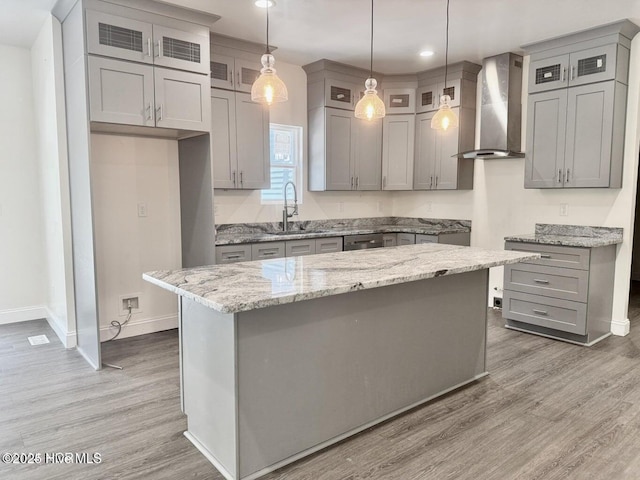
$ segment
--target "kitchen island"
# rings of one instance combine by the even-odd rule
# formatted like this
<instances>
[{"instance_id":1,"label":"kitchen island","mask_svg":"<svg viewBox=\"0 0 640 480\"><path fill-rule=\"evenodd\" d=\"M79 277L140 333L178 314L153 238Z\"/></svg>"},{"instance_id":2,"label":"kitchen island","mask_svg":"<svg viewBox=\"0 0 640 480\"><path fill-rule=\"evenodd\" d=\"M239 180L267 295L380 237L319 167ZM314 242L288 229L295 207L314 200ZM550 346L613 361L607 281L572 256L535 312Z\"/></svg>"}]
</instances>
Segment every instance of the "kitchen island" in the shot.
<instances>
[{"instance_id":1,"label":"kitchen island","mask_svg":"<svg viewBox=\"0 0 640 480\"><path fill-rule=\"evenodd\" d=\"M440 244L424 244L258 261L148 273L143 278L180 296L181 385L183 394L183 409L188 418L187 438L229 479L254 479L409 409L486 375L486 325L488 286L488 268L538 258L538 254L508 251L494 251Z\"/></svg>"}]
</instances>

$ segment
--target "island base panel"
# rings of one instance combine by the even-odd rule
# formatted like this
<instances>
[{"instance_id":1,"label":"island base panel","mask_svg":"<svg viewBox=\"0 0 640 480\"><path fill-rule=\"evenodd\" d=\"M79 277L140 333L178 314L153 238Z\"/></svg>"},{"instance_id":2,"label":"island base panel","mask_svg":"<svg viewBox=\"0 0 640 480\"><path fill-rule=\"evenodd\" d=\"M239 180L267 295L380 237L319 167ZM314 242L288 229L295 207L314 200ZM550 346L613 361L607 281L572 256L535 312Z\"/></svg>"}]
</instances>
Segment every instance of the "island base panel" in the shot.
<instances>
[{"instance_id":1,"label":"island base panel","mask_svg":"<svg viewBox=\"0 0 640 480\"><path fill-rule=\"evenodd\" d=\"M365 290L233 314L222 314L183 298L184 374L185 404L190 434L218 468L223 467L226 478L255 478L486 374L486 308L488 273L487 269L472 272ZM218 323L226 325L221 333Z\"/></svg>"}]
</instances>

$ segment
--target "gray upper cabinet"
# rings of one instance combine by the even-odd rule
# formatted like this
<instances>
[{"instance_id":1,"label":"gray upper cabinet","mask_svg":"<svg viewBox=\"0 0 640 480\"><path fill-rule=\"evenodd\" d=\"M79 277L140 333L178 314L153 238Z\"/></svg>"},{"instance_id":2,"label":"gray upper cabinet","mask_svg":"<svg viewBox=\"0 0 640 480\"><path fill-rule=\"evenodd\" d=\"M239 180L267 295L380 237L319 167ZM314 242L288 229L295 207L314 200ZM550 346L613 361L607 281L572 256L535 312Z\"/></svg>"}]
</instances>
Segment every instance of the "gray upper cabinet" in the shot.
<instances>
[{"instance_id":1,"label":"gray upper cabinet","mask_svg":"<svg viewBox=\"0 0 640 480\"><path fill-rule=\"evenodd\" d=\"M137 18L141 14L122 7L123 14L129 12L131 16L121 16L93 10L86 10L87 51L92 54L151 64L206 74L209 74L209 37L201 27L177 20L167 19L168 25L158 24L156 15L153 21L144 21Z\"/></svg>"},{"instance_id":2,"label":"gray upper cabinet","mask_svg":"<svg viewBox=\"0 0 640 480\"><path fill-rule=\"evenodd\" d=\"M358 85L355 83L345 82L333 79L325 79L325 106L353 111L358 100Z\"/></svg>"},{"instance_id":3,"label":"gray upper cabinet","mask_svg":"<svg viewBox=\"0 0 640 480\"><path fill-rule=\"evenodd\" d=\"M90 10L86 10L87 51L91 54L107 56L144 63L153 64L153 25L149 22L113 15L107 13Z\"/></svg>"},{"instance_id":4,"label":"gray upper cabinet","mask_svg":"<svg viewBox=\"0 0 640 480\"><path fill-rule=\"evenodd\" d=\"M431 128L431 121L436 111L416 115L415 162L415 171L413 187L416 190L443 190L470 189L473 185L473 160L456 158L455 154L461 151L468 150L473 143L475 112L464 108L454 108L453 111L459 116L459 126L443 132Z\"/></svg>"},{"instance_id":5,"label":"gray upper cabinet","mask_svg":"<svg viewBox=\"0 0 640 480\"><path fill-rule=\"evenodd\" d=\"M322 142L322 158L316 158L315 172L313 165L310 171L310 190L381 190L382 123L380 120L372 122L356 119L351 111L331 108L319 108L314 111L310 118L310 124L324 123L324 134L319 136L315 141ZM325 181L321 188L314 186L318 176ZM312 180L312 173L316 173L316 178ZM317 131L312 135L318 135Z\"/></svg>"},{"instance_id":6,"label":"gray upper cabinet","mask_svg":"<svg viewBox=\"0 0 640 480\"><path fill-rule=\"evenodd\" d=\"M248 94L216 89L211 89L212 141L212 151L215 188L236 189L255 189L270 188L269 166L269 118L268 109L262 105L252 102Z\"/></svg>"},{"instance_id":7,"label":"gray upper cabinet","mask_svg":"<svg viewBox=\"0 0 640 480\"><path fill-rule=\"evenodd\" d=\"M209 87L206 76L99 57L89 56L89 82L90 116L91 121L108 123L157 127L198 131L209 131L208 94Z\"/></svg>"},{"instance_id":8,"label":"gray upper cabinet","mask_svg":"<svg viewBox=\"0 0 640 480\"><path fill-rule=\"evenodd\" d=\"M404 114L415 113L416 104L415 97L416 93L415 88L393 88L391 89L384 89L384 94L383 96L387 115Z\"/></svg>"},{"instance_id":9,"label":"gray upper cabinet","mask_svg":"<svg viewBox=\"0 0 640 480\"><path fill-rule=\"evenodd\" d=\"M90 116L92 121L145 126L155 126L154 103L154 87L153 68L146 65L90 56L88 60L89 90Z\"/></svg>"},{"instance_id":10,"label":"gray upper cabinet","mask_svg":"<svg viewBox=\"0 0 640 480\"><path fill-rule=\"evenodd\" d=\"M258 57L253 61L239 58L229 55L225 55L217 53L212 53L211 57L210 66L211 86L215 88L219 88L250 93L254 81L259 77L261 65Z\"/></svg>"},{"instance_id":11,"label":"gray upper cabinet","mask_svg":"<svg viewBox=\"0 0 640 480\"><path fill-rule=\"evenodd\" d=\"M640 29L627 20L560 38L525 46L531 54L527 124L527 147L525 165L525 188L584 188L588 187L621 188L630 40Z\"/></svg>"},{"instance_id":12,"label":"gray upper cabinet","mask_svg":"<svg viewBox=\"0 0 640 480\"><path fill-rule=\"evenodd\" d=\"M460 106L461 79L448 79L445 87L444 81L435 82L425 86L419 87L416 94L416 101L415 112L422 113L436 110L439 108L441 95L447 94L451 98L450 105L452 107Z\"/></svg>"},{"instance_id":13,"label":"gray upper cabinet","mask_svg":"<svg viewBox=\"0 0 640 480\"><path fill-rule=\"evenodd\" d=\"M411 190L413 186L415 119L415 114L405 114L401 115L388 115L383 118L383 153L382 158L383 190Z\"/></svg>"}]
</instances>

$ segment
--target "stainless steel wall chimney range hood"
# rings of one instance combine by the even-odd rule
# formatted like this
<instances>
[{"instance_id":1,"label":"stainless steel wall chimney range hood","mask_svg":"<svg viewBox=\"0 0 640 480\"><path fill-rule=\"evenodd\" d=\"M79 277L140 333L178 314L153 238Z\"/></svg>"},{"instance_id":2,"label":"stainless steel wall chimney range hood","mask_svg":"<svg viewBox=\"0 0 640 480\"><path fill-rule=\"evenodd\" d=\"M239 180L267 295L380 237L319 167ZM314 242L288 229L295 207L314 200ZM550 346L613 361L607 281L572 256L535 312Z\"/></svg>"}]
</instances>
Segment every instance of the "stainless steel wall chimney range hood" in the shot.
<instances>
[{"instance_id":1,"label":"stainless steel wall chimney range hood","mask_svg":"<svg viewBox=\"0 0 640 480\"><path fill-rule=\"evenodd\" d=\"M522 57L511 52L487 58L483 60L483 73L480 126L480 149L457 154L461 158L482 158L486 159L499 158L521 158L525 156L521 151L521 105L522 83Z\"/></svg>"}]
</instances>

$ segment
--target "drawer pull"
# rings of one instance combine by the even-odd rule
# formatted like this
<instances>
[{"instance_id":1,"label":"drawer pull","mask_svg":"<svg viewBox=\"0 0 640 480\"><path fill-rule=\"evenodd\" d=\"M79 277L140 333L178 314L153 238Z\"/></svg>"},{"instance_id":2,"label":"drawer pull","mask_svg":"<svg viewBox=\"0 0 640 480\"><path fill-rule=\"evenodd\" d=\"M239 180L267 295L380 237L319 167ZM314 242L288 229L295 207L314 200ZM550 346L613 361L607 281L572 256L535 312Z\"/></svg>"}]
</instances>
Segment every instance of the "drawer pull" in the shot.
<instances>
[{"instance_id":1,"label":"drawer pull","mask_svg":"<svg viewBox=\"0 0 640 480\"><path fill-rule=\"evenodd\" d=\"M241 255L227 255L226 259L234 259L241 258Z\"/></svg>"},{"instance_id":2,"label":"drawer pull","mask_svg":"<svg viewBox=\"0 0 640 480\"><path fill-rule=\"evenodd\" d=\"M551 255L547 254L541 254L541 258L544 259L551 259Z\"/></svg>"},{"instance_id":3,"label":"drawer pull","mask_svg":"<svg viewBox=\"0 0 640 480\"><path fill-rule=\"evenodd\" d=\"M540 279L534 279L534 281L535 283L544 284L546 285L550 283L549 282L548 280Z\"/></svg>"},{"instance_id":4,"label":"drawer pull","mask_svg":"<svg viewBox=\"0 0 640 480\"><path fill-rule=\"evenodd\" d=\"M548 312L543 310L533 309L532 310L533 312L540 315L548 315Z\"/></svg>"},{"instance_id":5,"label":"drawer pull","mask_svg":"<svg viewBox=\"0 0 640 480\"><path fill-rule=\"evenodd\" d=\"M266 256L270 256L275 255L275 252L263 252L263 255Z\"/></svg>"}]
</instances>

